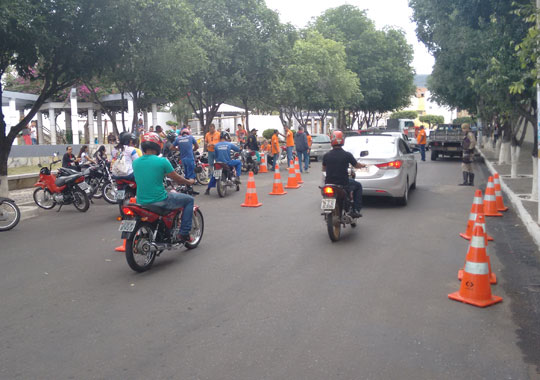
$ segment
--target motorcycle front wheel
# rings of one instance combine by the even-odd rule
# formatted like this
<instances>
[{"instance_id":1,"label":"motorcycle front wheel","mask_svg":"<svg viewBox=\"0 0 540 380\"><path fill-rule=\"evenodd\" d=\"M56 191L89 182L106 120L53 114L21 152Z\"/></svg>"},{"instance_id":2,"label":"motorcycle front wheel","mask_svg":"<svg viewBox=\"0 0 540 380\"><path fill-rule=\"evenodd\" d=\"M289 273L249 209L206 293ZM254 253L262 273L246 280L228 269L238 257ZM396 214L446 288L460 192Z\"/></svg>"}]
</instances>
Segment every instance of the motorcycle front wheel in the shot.
<instances>
[{"instance_id":1,"label":"motorcycle front wheel","mask_svg":"<svg viewBox=\"0 0 540 380\"><path fill-rule=\"evenodd\" d=\"M0 231L6 231L10 230L16 226L20 220L21 213L18 207L15 203L8 200L4 200L0 205Z\"/></svg>"},{"instance_id":2,"label":"motorcycle front wheel","mask_svg":"<svg viewBox=\"0 0 540 380\"><path fill-rule=\"evenodd\" d=\"M116 204L118 203L116 199L116 192L117 190L115 184L111 182L107 181L102 187L102 195L105 201L111 204Z\"/></svg>"},{"instance_id":3,"label":"motorcycle front wheel","mask_svg":"<svg viewBox=\"0 0 540 380\"><path fill-rule=\"evenodd\" d=\"M48 189L44 189L40 187L39 187L37 188L36 188L33 194L33 198L35 203L41 208L48 210L54 208L56 204L52 195Z\"/></svg>"},{"instance_id":4,"label":"motorcycle front wheel","mask_svg":"<svg viewBox=\"0 0 540 380\"><path fill-rule=\"evenodd\" d=\"M202 171L200 173L196 173L196 178L198 183L202 185L208 185L209 181L210 183L209 168L207 167L201 167Z\"/></svg>"},{"instance_id":5,"label":"motorcycle front wheel","mask_svg":"<svg viewBox=\"0 0 540 380\"><path fill-rule=\"evenodd\" d=\"M340 218L341 212L340 207L337 203L335 209L330 213L326 215L327 228L330 239L333 243L340 239L341 231L341 223Z\"/></svg>"},{"instance_id":6,"label":"motorcycle front wheel","mask_svg":"<svg viewBox=\"0 0 540 380\"><path fill-rule=\"evenodd\" d=\"M219 197L225 197L227 192L227 187L226 180L225 176L223 176L217 181L216 186Z\"/></svg>"},{"instance_id":7,"label":"motorcycle front wheel","mask_svg":"<svg viewBox=\"0 0 540 380\"><path fill-rule=\"evenodd\" d=\"M100 199L103 195L103 191L104 181L101 181L103 180L96 178L94 178L90 180L90 185L92 186L93 190L92 197L98 199Z\"/></svg>"},{"instance_id":8,"label":"motorcycle front wheel","mask_svg":"<svg viewBox=\"0 0 540 380\"><path fill-rule=\"evenodd\" d=\"M151 268L156 256L156 250L152 245L153 229L151 225L147 223L140 223L136 228L130 239L126 239L125 253L127 262L131 269L137 272L144 272Z\"/></svg>"},{"instance_id":9,"label":"motorcycle front wheel","mask_svg":"<svg viewBox=\"0 0 540 380\"><path fill-rule=\"evenodd\" d=\"M90 203L88 195L82 190L78 188L77 188L73 190L72 194L73 200L73 204L76 209L81 212L85 212L89 209Z\"/></svg>"}]
</instances>

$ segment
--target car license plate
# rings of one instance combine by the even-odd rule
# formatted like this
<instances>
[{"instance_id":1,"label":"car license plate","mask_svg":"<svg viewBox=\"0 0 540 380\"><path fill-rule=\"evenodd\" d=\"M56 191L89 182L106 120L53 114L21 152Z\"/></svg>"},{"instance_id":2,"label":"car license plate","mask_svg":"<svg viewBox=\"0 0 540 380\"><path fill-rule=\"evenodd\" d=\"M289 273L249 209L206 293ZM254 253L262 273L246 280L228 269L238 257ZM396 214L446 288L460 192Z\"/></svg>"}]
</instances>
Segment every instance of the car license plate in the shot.
<instances>
[{"instance_id":1,"label":"car license plate","mask_svg":"<svg viewBox=\"0 0 540 380\"><path fill-rule=\"evenodd\" d=\"M335 209L336 199L334 198L324 198L322 199L321 208L323 210L333 210Z\"/></svg>"},{"instance_id":2,"label":"car license plate","mask_svg":"<svg viewBox=\"0 0 540 380\"><path fill-rule=\"evenodd\" d=\"M84 191L88 189L89 189L89 185L85 182L82 182L78 184L79 188Z\"/></svg>"},{"instance_id":3,"label":"car license plate","mask_svg":"<svg viewBox=\"0 0 540 380\"><path fill-rule=\"evenodd\" d=\"M214 175L213 173L214 178L219 179L221 178L222 174L222 170L220 169L218 170L214 170Z\"/></svg>"},{"instance_id":4,"label":"car license plate","mask_svg":"<svg viewBox=\"0 0 540 380\"><path fill-rule=\"evenodd\" d=\"M116 200L124 200L125 196L125 190L117 190L116 195Z\"/></svg>"},{"instance_id":5,"label":"car license plate","mask_svg":"<svg viewBox=\"0 0 540 380\"><path fill-rule=\"evenodd\" d=\"M119 231L122 232L132 232L135 228L136 224L136 220L123 220L119 228Z\"/></svg>"},{"instance_id":6,"label":"car license plate","mask_svg":"<svg viewBox=\"0 0 540 380\"><path fill-rule=\"evenodd\" d=\"M364 166L366 167L363 167L359 169L357 169L358 172L365 173L369 173L370 171L369 166Z\"/></svg>"}]
</instances>

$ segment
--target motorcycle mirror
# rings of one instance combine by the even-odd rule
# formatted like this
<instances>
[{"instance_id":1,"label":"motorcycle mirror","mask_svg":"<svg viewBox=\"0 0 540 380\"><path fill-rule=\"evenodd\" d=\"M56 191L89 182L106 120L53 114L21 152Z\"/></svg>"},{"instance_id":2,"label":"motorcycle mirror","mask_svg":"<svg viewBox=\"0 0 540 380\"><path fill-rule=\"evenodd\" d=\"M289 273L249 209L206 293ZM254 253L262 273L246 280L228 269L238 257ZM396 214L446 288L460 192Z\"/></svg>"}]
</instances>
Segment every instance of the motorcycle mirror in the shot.
<instances>
[{"instance_id":1,"label":"motorcycle mirror","mask_svg":"<svg viewBox=\"0 0 540 380\"><path fill-rule=\"evenodd\" d=\"M42 168L40 167L42 167L41 163L38 163L38 167Z\"/></svg>"},{"instance_id":2,"label":"motorcycle mirror","mask_svg":"<svg viewBox=\"0 0 540 380\"><path fill-rule=\"evenodd\" d=\"M361 157L365 157L369 155L369 151L361 151L360 156Z\"/></svg>"}]
</instances>

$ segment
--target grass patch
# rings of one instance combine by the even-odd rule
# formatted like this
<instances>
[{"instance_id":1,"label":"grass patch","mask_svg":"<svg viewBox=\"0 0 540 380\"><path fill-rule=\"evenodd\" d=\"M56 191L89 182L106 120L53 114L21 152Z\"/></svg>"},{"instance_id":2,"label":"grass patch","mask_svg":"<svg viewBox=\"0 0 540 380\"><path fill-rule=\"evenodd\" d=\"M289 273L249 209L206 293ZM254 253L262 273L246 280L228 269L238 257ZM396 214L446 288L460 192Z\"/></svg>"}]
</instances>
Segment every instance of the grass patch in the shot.
<instances>
[{"instance_id":1,"label":"grass patch","mask_svg":"<svg viewBox=\"0 0 540 380\"><path fill-rule=\"evenodd\" d=\"M40 169L40 167L36 165L34 166L24 166L13 168L8 168L8 175L13 175L30 174L35 173L35 174L39 173ZM55 170L61 167L61 163L58 163L54 165L53 164L52 169Z\"/></svg>"}]
</instances>

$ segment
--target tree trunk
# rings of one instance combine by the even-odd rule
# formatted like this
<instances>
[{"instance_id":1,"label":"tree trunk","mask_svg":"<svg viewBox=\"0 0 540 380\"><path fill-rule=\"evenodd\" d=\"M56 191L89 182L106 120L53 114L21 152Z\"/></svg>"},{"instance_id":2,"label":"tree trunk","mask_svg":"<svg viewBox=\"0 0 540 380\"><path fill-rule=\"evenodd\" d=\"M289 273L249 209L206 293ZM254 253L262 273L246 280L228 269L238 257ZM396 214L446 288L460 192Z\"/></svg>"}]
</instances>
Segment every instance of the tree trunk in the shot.
<instances>
[{"instance_id":1,"label":"tree trunk","mask_svg":"<svg viewBox=\"0 0 540 380\"><path fill-rule=\"evenodd\" d=\"M243 99L242 101L244 106L245 114L245 127L248 134L250 133L249 124L249 116L248 101L247 99Z\"/></svg>"},{"instance_id":2,"label":"tree trunk","mask_svg":"<svg viewBox=\"0 0 540 380\"><path fill-rule=\"evenodd\" d=\"M539 193L538 184L538 161L537 157L532 156L533 166L533 180L531 194L531 200L539 201L539 197L538 195Z\"/></svg>"},{"instance_id":3,"label":"tree trunk","mask_svg":"<svg viewBox=\"0 0 540 380\"><path fill-rule=\"evenodd\" d=\"M13 140L10 141L9 136L0 136L0 196L5 197L9 197L8 178L8 160Z\"/></svg>"}]
</instances>

